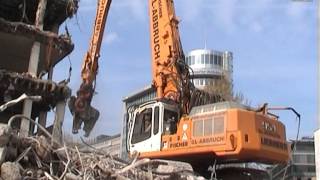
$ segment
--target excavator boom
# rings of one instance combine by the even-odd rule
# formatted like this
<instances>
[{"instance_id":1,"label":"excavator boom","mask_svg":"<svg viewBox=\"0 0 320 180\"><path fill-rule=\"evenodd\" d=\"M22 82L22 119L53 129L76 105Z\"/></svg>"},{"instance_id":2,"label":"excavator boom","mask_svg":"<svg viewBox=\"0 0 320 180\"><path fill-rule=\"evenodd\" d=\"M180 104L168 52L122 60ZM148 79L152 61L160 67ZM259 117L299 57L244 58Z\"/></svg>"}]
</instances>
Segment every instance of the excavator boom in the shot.
<instances>
[{"instance_id":1,"label":"excavator boom","mask_svg":"<svg viewBox=\"0 0 320 180\"><path fill-rule=\"evenodd\" d=\"M107 18L110 7L112 0L97 0L98 3L94 27L90 43L89 49L84 58L81 71L82 82L76 96L71 96L69 103L69 108L73 116L73 133L78 133L78 131L81 127L82 123L84 123L85 136L89 136L89 135L97 120L99 116L99 111L91 106L91 102L95 89L95 85L96 77L98 73L98 62L100 55L100 51Z\"/></svg>"},{"instance_id":2,"label":"excavator boom","mask_svg":"<svg viewBox=\"0 0 320 180\"><path fill-rule=\"evenodd\" d=\"M184 55L180 39L178 27L179 22L175 14L173 0L149 0L149 10L150 22L152 61L153 84L156 89L158 99L166 99L181 104L182 111L186 113L188 110L188 106L190 98L190 89L189 70L184 61Z\"/></svg>"}]
</instances>

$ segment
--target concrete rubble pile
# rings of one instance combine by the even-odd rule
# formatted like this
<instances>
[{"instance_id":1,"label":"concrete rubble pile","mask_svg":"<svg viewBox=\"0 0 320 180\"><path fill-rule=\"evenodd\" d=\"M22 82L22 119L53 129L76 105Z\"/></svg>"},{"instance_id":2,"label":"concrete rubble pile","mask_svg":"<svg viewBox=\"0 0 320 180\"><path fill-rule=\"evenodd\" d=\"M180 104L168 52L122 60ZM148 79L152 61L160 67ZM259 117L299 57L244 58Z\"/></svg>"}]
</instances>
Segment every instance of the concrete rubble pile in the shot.
<instances>
[{"instance_id":1,"label":"concrete rubble pile","mask_svg":"<svg viewBox=\"0 0 320 180\"><path fill-rule=\"evenodd\" d=\"M195 176L190 165L186 163L162 160L138 159L138 153L130 163L122 160L107 153L97 150L85 143L83 144L94 150L88 152L80 151L77 146L67 146L65 142L60 143L54 139L50 132L44 127L32 119L18 114L13 116L9 119L7 124L0 123L0 180L40 179L41 180L84 180L107 179L125 180L126 179L156 179L160 180L165 179L202 179L204 178ZM38 135L21 136L18 129L13 127L13 123L22 119L26 119L37 126ZM28 99L37 102L41 101L42 96L30 96L23 94L18 98L10 101L0 106L0 112L4 111L8 108L12 107Z\"/></svg>"},{"instance_id":2,"label":"concrete rubble pile","mask_svg":"<svg viewBox=\"0 0 320 180\"><path fill-rule=\"evenodd\" d=\"M188 170L177 169L182 167L182 165L175 166L170 165L170 161L144 159L138 160L135 158L130 164L118 158L96 150L93 152L80 152L77 146L73 147L62 145L57 142L52 142L52 136L44 128L40 128L45 135L24 137L19 137L17 132L9 126L15 120L19 120L22 116L15 116L10 119L8 125L1 124L0 129L0 146L1 173L0 177L5 180L34 179L52 180L59 179L71 180L92 179L179 179L202 179L193 175L192 169Z\"/></svg>"},{"instance_id":3,"label":"concrete rubble pile","mask_svg":"<svg viewBox=\"0 0 320 180\"><path fill-rule=\"evenodd\" d=\"M70 77L61 82L53 82L54 67L73 51L74 46L67 28L65 28L66 34L59 35L59 26L67 19L76 14L79 0L0 0L0 106L0 180L38 179L44 180L116 179L202 179L194 175L192 168L183 163L178 164L174 162L159 160L142 159L138 160L136 156L132 162L126 162L107 153L94 150L90 152L82 152L75 146L67 146L62 139L62 127L64 119L65 105L71 94L68 84ZM54 124L47 126L47 114L50 110L54 112ZM70 64L69 77L71 73L71 65Z\"/></svg>"}]
</instances>

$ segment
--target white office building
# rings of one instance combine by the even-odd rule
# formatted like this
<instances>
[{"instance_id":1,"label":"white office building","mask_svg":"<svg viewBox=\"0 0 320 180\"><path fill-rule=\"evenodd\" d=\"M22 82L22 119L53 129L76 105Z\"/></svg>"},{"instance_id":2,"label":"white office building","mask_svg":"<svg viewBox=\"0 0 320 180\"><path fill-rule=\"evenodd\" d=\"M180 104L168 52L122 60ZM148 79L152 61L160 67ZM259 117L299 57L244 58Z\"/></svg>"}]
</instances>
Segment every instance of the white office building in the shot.
<instances>
[{"instance_id":1,"label":"white office building","mask_svg":"<svg viewBox=\"0 0 320 180\"><path fill-rule=\"evenodd\" d=\"M196 49L198 50L193 50L186 54L186 63L190 66L191 70L190 71L191 77L195 86L200 89L204 89L206 86L213 85L220 79L224 76L232 84L233 62L233 56L231 52L225 51L224 52L205 49Z\"/></svg>"}]
</instances>

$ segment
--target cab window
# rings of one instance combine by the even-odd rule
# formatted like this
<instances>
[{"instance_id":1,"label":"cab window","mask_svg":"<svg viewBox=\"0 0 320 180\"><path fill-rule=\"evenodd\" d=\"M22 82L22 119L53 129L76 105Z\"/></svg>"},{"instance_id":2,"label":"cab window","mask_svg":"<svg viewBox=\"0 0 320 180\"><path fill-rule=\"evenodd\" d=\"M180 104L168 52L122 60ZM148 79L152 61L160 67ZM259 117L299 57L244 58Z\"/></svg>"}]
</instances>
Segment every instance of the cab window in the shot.
<instances>
[{"instance_id":1,"label":"cab window","mask_svg":"<svg viewBox=\"0 0 320 180\"><path fill-rule=\"evenodd\" d=\"M166 109L164 111L164 134L174 134L176 132L177 128L178 117L178 113L174 111Z\"/></svg>"},{"instance_id":2,"label":"cab window","mask_svg":"<svg viewBox=\"0 0 320 180\"><path fill-rule=\"evenodd\" d=\"M135 118L136 118L135 121L132 138L132 142L130 143L137 143L147 139L151 137L152 119L152 108L148 108L137 114Z\"/></svg>"}]
</instances>

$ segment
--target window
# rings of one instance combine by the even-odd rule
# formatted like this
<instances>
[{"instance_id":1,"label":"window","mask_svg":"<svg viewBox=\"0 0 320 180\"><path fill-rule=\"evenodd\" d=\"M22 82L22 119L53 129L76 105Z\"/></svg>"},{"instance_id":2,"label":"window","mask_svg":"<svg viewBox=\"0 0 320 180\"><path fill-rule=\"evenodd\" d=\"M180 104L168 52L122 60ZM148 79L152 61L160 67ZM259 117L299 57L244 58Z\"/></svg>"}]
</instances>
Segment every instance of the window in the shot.
<instances>
[{"instance_id":1,"label":"window","mask_svg":"<svg viewBox=\"0 0 320 180\"><path fill-rule=\"evenodd\" d=\"M131 141L131 143L137 143L147 139L151 137L152 116L152 108L147 108L140 113L136 114L134 125L133 133Z\"/></svg>"},{"instance_id":2,"label":"window","mask_svg":"<svg viewBox=\"0 0 320 180\"><path fill-rule=\"evenodd\" d=\"M205 64L209 65L210 58L209 54L205 54Z\"/></svg>"},{"instance_id":3,"label":"window","mask_svg":"<svg viewBox=\"0 0 320 180\"><path fill-rule=\"evenodd\" d=\"M222 57L220 56L218 56L218 65L221 66L222 66Z\"/></svg>"},{"instance_id":4,"label":"window","mask_svg":"<svg viewBox=\"0 0 320 180\"><path fill-rule=\"evenodd\" d=\"M306 163L309 164L314 164L315 162L315 156L313 154L310 154L306 155Z\"/></svg>"},{"instance_id":5,"label":"window","mask_svg":"<svg viewBox=\"0 0 320 180\"><path fill-rule=\"evenodd\" d=\"M166 135L166 133L169 134L174 134L176 132L177 128L178 117L178 113L176 112L171 110L165 109L164 112L164 131Z\"/></svg>"},{"instance_id":6,"label":"window","mask_svg":"<svg viewBox=\"0 0 320 180\"><path fill-rule=\"evenodd\" d=\"M210 54L210 64L212 64L213 64L214 59L214 55L212 54ZM211 62L212 62L212 63L211 63Z\"/></svg>"},{"instance_id":7,"label":"window","mask_svg":"<svg viewBox=\"0 0 320 180\"><path fill-rule=\"evenodd\" d=\"M200 79L200 85L203 85L203 79Z\"/></svg>"},{"instance_id":8,"label":"window","mask_svg":"<svg viewBox=\"0 0 320 180\"><path fill-rule=\"evenodd\" d=\"M205 58L204 60L205 57L203 53L201 56L201 64L204 64L205 62Z\"/></svg>"},{"instance_id":9,"label":"window","mask_svg":"<svg viewBox=\"0 0 320 180\"><path fill-rule=\"evenodd\" d=\"M214 63L213 59L210 59L210 65L213 65L213 61Z\"/></svg>"},{"instance_id":10,"label":"window","mask_svg":"<svg viewBox=\"0 0 320 180\"><path fill-rule=\"evenodd\" d=\"M191 65L194 65L195 63L195 59L192 59L191 61Z\"/></svg>"},{"instance_id":11,"label":"window","mask_svg":"<svg viewBox=\"0 0 320 180\"><path fill-rule=\"evenodd\" d=\"M216 55L214 55L214 64L217 65L218 63L218 56Z\"/></svg>"},{"instance_id":12,"label":"window","mask_svg":"<svg viewBox=\"0 0 320 180\"><path fill-rule=\"evenodd\" d=\"M158 133L159 131L159 107L157 106L154 111L154 124L153 133L154 135Z\"/></svg>"},{"instance_id":13,"label":"window","mask_svg":"<svg viewBox=\"0 0 320 180\"><path fill-rule=\"evenodd\" d=\"M195 62L195 56L191 56L191 60L193 63L192 64L196 63Z\"/></svg>"},{"instance_id":14,"label":"window","mask_svg":"<svg viewBox=\"0 0 320 180\"><path fill-rule=\"evenodd\" d=\"M201 63L201 59L200 58L196 58L196 64L200 64Z\"/></svg>"}]
</instances>

